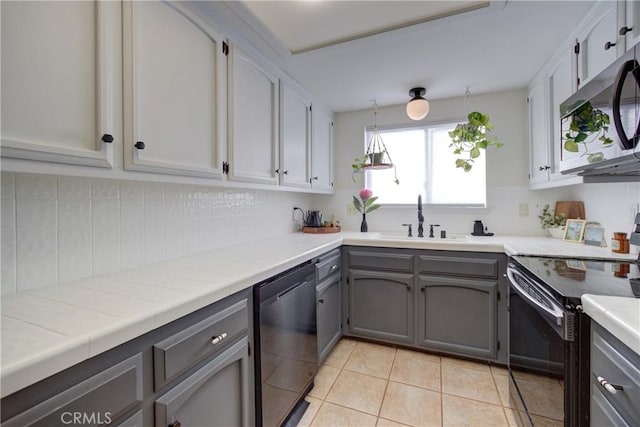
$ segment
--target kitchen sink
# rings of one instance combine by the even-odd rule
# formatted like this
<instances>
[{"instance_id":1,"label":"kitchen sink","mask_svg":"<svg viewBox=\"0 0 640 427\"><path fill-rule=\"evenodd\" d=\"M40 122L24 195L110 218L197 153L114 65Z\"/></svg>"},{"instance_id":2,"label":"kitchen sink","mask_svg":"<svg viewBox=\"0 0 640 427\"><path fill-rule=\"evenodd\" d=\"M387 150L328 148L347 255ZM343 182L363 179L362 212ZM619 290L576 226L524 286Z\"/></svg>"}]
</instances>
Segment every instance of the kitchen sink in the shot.
<instances>
[{"instance_id":1,"label":"kitchen sink","mask_svg":"<svg viewBox=\"0 0 640 427\"><path fill-rule=\"evenodd\" d=\"M469 240L469 236L465 235L452 235L445 238L436 237L432 238L426 237L427 236L420 238L415 236L415 233L413 237L408 237L405 233L393 232L379 232L375 237L385 240L392 240L413 241L438 242L463 242Z\"/></svg>"}]
</instances>

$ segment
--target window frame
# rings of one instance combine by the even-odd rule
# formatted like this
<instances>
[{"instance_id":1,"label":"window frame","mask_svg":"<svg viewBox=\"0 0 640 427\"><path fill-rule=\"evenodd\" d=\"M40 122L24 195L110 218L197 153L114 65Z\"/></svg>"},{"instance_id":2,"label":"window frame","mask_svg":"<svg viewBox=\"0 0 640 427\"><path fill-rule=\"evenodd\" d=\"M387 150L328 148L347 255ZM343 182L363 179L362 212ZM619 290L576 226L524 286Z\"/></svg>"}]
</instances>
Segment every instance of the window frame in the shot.
<instances>
[{"instance_id":1,"label":"window frame","mask_svg":"<svg viewBox=\"0 0 640 427\"><path fill-rule=\"evenodd\" d=\"M479 204L467 203L463 204L455 203L428 203L423 201L423 207L428 207L432 212L447 213L463 213L468 214L472 213L483 214L490 213L492 209L490 208L488 200L488 186L486 182L487 172L485 168L485 204ZM379 132L398 130L409 130L419 128L436 127L451 124L456 124L465 122L464 118L442 120L426 123L404 123L380 125L377 126ZM382 209L403 209L417 207L417 195L415 203L389 203L379 202ZM364 143L363 152L365 152L369 143L371 133L374 129L374 125L368 125L364 127ZM373 172L365 170L363 178L364 188L370 188L368 181L368 174ZM482 154L486 156L486 151Z\"/></svg>"}]
</instances>

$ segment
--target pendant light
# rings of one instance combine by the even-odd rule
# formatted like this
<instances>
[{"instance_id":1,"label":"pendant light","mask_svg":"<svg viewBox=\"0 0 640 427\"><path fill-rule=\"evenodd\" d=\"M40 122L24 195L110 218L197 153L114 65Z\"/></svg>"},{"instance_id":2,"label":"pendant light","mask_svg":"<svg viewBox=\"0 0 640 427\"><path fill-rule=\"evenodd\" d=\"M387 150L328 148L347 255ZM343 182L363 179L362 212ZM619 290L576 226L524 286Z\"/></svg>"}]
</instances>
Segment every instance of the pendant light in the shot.
<instances>
[{"instance_id":1,"label":"pendant light","mask_svg":"<svg viewBox=\"0 0 640 427\"><path fill-rule=\"evenodd\" d=\"M411 89L409 93L412 98L408 103L406 109L407 114L410 119L415 120L420 120L426 117L429 112L430 106L428 101L423 97L426 93L426 89L421 87L418 87Z\"/></svg>"}]
</instances>

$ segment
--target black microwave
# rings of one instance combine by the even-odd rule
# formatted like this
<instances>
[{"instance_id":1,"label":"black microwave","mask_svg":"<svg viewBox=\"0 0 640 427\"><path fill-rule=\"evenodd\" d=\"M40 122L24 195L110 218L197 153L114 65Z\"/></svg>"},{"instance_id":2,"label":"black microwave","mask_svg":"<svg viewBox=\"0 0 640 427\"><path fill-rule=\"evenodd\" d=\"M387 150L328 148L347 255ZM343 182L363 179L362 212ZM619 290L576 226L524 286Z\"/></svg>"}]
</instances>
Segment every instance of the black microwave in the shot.
<instances>
[{"instance_id":1,"label":"black microwave","mask_svg":"<svg viewBox=\"0 0 640 427\"><path fill-rule=\"evenodd\" d=\"M561 134L560 166L562 174L576 174L584 177L584 182L630 181L640 181L640 93L640 44L628 51L560 105L561 124L560 128Z\"/></svg>"}]
</instances>

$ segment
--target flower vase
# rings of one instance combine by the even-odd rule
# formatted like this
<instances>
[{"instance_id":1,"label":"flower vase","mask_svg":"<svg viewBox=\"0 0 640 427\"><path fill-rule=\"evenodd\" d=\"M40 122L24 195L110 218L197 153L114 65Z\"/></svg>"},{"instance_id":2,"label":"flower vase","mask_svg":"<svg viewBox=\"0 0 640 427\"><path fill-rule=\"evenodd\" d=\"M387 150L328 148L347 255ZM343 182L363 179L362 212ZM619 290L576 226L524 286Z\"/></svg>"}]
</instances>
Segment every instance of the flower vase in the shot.
<instances>
[{"instance_id":1,"label":"flower vase","mask_svg":"<svg viewBox=\"0 0 640 427\"><path fill-rule=\"evenodd\" d=\"M368 226L366 220L366 215L364 212L362 215L361 230L361 232L367 232L368 230Z\"/></svg>"}]
</instances>

